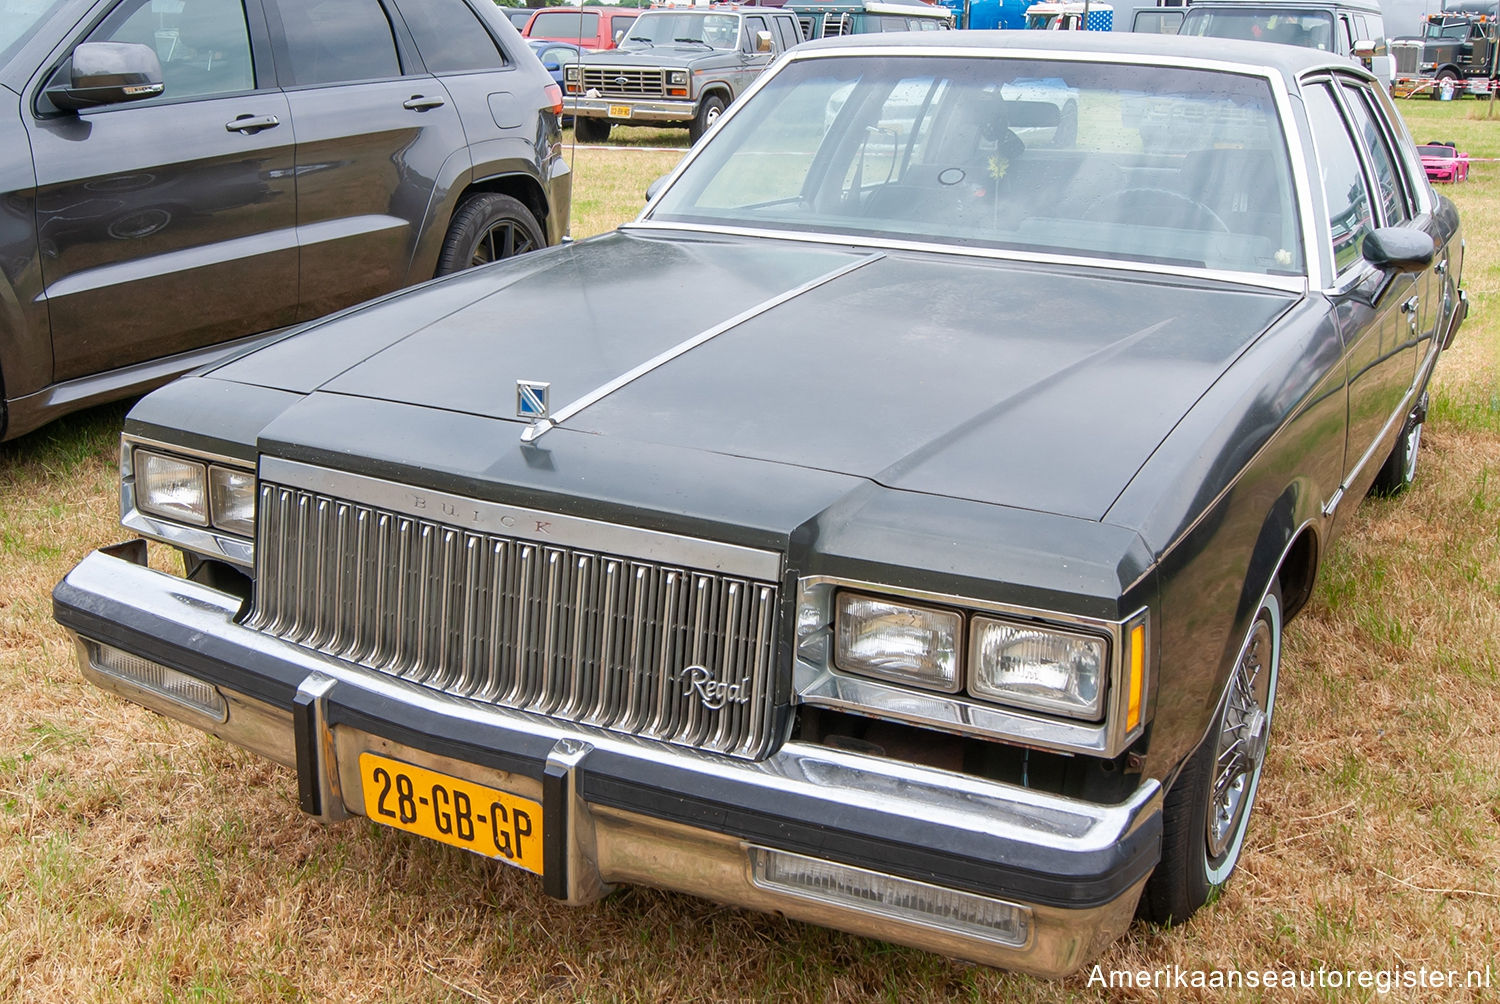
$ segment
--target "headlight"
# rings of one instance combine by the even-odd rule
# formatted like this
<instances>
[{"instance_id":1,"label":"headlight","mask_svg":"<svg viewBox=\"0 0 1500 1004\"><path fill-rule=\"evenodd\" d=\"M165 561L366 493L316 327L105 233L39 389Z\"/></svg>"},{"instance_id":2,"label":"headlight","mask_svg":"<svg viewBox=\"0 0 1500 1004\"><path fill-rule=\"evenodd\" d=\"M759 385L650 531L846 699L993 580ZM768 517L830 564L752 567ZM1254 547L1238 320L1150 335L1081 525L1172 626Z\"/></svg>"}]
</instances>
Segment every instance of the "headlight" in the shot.
<instances>
[{"instance_id":1,"label":"headlight","mask_svg":"<svg viewBox=\"0 0 1500 1004\"><path fill-rule=\"evenodd\" d=\"M252 472L212 464L209 468L210 502L211 519L214 526L227 532L249 537L255 534L256 479Z\"/></svg>"},{"instance_id":2,"label":"headlight","mask_svg":"<svg viewBox=\"0 0 1500 1004\"><path fill-rule=\"evenodd\" d=\"M687 84L687 71L677 70L675 71L670 71L668 75L668 80L669 84L681 86Z\"/></svg>"},{"instance_id":3,"label":"headlight","mask_svg":"<svg viewBox=\"0 0 1500 1004\"><path fill-rule=\"evenodd\" d=\"M254 533L256 482L254 472L138 448L134 455L136 505L142 511L176 522L199 526L211 526L225 532L251 538Z\"/></svg>"},{"instance_id":4,"label":"headlight","mask_svg":"<svg viewBox=\"0 0 1500 1004\"><path fill-rule=\"evenodd\" d=\"M976 616L972 624L968 690L974 695L1009 704L1077 718L1096 720L1102 717L1107 648L1104 638Z\"/></svg>"},{"instance_id":5,"label":"headlight","mask_svg":"<svg viewBox=\"0 0 1500 1004\"><path fill-rule=\"evenodd\" d=\"M564 80L571 82L575 82L580 79L581 69L577 64L572 65L568 65L564 67Z\"/></svg>"},{"instance_id":6,"label":"headlight","mask_svg":"<svg viewBox=\"0 0 1500 1004\"><path fill-rule=\"evenodd\" d=\"M836 665L846 671L945 692L956 692L961 686L958 655L961 645L962 618L956 612L891 602L855 594L840 593L836 602Z\"/></svg>"},{"instance_id":7,"label":"headlight","mask_svg":"<svg viewBox=\"0 0 1500 1004\"><path fill-rule=\"evenodd\" d=\"M140 449L135 454L136 502L142 510L171 520L203 526L208 525L207 470L205 464Z\"/></svg>"}]
</instances>

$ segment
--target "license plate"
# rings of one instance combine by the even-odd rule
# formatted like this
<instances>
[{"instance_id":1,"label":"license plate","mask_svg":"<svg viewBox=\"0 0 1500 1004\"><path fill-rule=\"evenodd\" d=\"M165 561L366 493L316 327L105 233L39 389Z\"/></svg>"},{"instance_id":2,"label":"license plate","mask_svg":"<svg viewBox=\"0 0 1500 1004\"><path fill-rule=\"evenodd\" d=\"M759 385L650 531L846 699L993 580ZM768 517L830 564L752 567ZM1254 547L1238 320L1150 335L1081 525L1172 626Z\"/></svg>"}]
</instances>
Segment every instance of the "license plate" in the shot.
<instances>
[{"instance_id":1,"label":"license plate","mask_svg":"<svg viewBox=\"0 0 1500 1004\"><path fill-rule=\"evenodd\" d=\"M367 752L359 757L366 815L377 822L515 865L538 874L543 872L542 807L533 801L472 782Z\"/></svg>"},{"instance_id":2,"label":"license plate","mask_svg":"<svg viewBox=\"0 0 1500 1004\"><path fill-rule=\"evenodd\" d=\"M608 113L611 118L628 119L631 117L631 106L627 105L610 105L608 109Z\"/></svg>"}]
</instances>

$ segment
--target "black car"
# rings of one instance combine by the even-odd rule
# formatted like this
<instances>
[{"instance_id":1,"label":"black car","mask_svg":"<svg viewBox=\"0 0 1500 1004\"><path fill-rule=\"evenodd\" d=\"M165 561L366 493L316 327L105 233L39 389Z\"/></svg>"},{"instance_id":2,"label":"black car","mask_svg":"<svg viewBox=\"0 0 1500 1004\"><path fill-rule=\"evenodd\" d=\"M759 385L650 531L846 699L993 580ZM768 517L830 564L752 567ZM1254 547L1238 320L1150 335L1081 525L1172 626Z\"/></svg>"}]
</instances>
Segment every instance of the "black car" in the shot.
<instances>
[{"instance_id":1,"label":"black car","mask_svg":"<svg viewBox=\"0 0 1500 1004\"><path fill-rule=\"evenodd\" d=\"M221 355L238 340L285 327L456 268L559 242L569 219L569 174L560 152L561 94L493 3L477 0L39 0L0 6L0 337L0 436L12 439L71 409L146 389Z\"/></svg>"},{"instance_id":2,"label":"black car","mask_svg":"<svg viewBox=\"0 0 1500 1004\"><path fill-rule=\"evenodd\" d=\"M641 218L613 234L438 282L333 320L148 395L128 416L121 459L124 525L184 551L191 582L149 569L142 540L87 556L54 591L55 616L78 637L84 675L132 700L296 768L302 808L329 822L355 814L531 870L549 896L588 903L621 882L654 884L1037 974L1076 970L1140 916L1178 923L1208 902L1240 862L1274 724L1284 625L1302 609L1350 511L1368 491L1398 492L1415 476L1432 369L1466 315L1458 214L1427 182L1413 145L1378 80L1339 55L1281 46L1113 33L931 32L807 42L784 57L657 189Z\"/></svg>"}]
</instances>

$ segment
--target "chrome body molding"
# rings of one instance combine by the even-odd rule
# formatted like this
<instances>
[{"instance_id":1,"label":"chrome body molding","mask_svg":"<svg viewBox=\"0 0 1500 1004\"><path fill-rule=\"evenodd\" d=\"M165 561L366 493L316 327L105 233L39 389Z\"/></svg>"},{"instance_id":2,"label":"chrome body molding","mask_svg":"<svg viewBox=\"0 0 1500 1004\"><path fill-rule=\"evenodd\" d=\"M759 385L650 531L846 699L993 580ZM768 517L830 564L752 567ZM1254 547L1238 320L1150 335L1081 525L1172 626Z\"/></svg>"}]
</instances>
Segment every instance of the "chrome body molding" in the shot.
<instances>
[{"instance_id":1,"label":"chrome body molding","mask_svg":"<svg viewBox=\"0 0 1500 1004\"><path fill-rule=\"evenodd\" d=\"M228 534L213 527L197 527L164 519L140 510L136 500L134 466L134 447L142 447L164 453L246 471L251 470L242 460L127 434L122 436L120 464L120 508L122 525L144 537L248 570L254 567L254 544L250 539Z\"/></svg>"},{"instance_id":2,"label":"chrome body molding","mask_svg":"<svg viewBox=\"0 0 1500 1004\"><path fill-rule=\"evenodd\" d=\"M659 563L675 564L774 582L781 578L782 558L780 553L516 506L500 504L265 455L260 464L259 479L341 500L363 503L384 510L473 531L492 533L537 543L570 546Z\"/></svg>"},{"instance_id":3,"label":"chrome body molding","mask_svg":"<svg viewBox=\"0 0 1500 1004\"><path fill-rule=\"evenodd\" d=\"M368 750L536 799L544 798L549 779L560 779L566 800L564 888L549 892L575 903L589 902L620 882L650 884L999 966L1052 976L1074 972L1128 927L1145 875L1130 879L1105 899L1071 907L1005 895L1033 911L1030 941L1020 949L837 903L823 903L757 886L751 877L751 849L768 846L766 838L750 841L705 824L693 825L593 797L585 780L598 759L638 777L667 776L688 787L834 807L833 812L876 812L889 819L914 820L952 846L970 840L1003 842L1023 857L1029 850L1049 859L1109 851L1126 841L1155 840L1164 793L1158 781L1146 780L1120 804L1101 805L961 774L792 741L761 762L699 753L437 693L263 634L236 623L237 598L97 551L83 560L58 586L57 603L65 625L70 610L130 611L140 640L165 635L203 640L188 647L244 679L247 690L271 681L294 692L312 723L305 740L295 736L297 716L215 679L232 710L223 724L109 678L102 685L132 700L281 762L312 759L297 765L304 795L316 796L324 820L364 813L357 757ZM397 735L413 735L408 720L447 740L473 729L512 737L518 747L542 750L543 776L475 763L343 722L330 709L363 699L383 709Z\"/></svg>"},{"instance_id":4,"label":"chrome body molding","mask_svg":"<svg viewBox=\"0 0 1500 1004\"><path fill-rule=\"evenodd\" d=\"M1125 729L1129 693L1126 678L1127 631L1136 624L1145 624L1147 663L1141 692L1150 695L1151 627L1148 612L1143 609L1120 621L1109 621L888 585L827 577L809 577L799 580L793 688L796 700L803 704L862 713L982 738L1014 742L1061 752L1115 758L1140 735L1150 718L1148 702L1135 729ZM909 599L965 612L992 614L1014 622L1050 625L1100 636L1108 640L1108 689L1103 722L1091 723L971 699L965 696L920 690L841 672L833 664L833 597L840 588L875 596Z\"/></svg>"}]
</instances>

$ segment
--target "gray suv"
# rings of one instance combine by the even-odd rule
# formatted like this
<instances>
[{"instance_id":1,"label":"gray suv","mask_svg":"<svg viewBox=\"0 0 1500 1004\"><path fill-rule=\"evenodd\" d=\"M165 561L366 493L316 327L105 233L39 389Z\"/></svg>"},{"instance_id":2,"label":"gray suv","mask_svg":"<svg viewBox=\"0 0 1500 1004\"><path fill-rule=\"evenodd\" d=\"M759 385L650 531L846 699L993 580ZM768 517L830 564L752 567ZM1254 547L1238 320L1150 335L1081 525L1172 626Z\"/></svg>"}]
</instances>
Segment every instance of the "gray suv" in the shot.
<instances>
[{"instance_id":1,"label":"gray suv","mask_svg":"<svg viewBox=\"0 0 1500 1004\"><path fill-rule=\"evenodd\" d=\"M574 118L578 138L588 143L607 140L613 124L684 125L695 142L713 123L721 112L761 74L779 54L803 40L796 15L770 7L746 10L730 8L652 9L636 18L616 51L589 55L584 62L564 69L564 85L568 109Z\"/></svg>"},{"instance_id":2,"label":"gray suv","mask_svg":"<svg viewBox=\"0 0 1500 1004\"><path fill-rule=\"evenodd\" d=\"M558 242L569 222L569 169L560 156L561 91L490 0L0 0L0 406L0 439L18 436L69 410L136 393L225 354L240 342L461 267Z\"/></svg>"}]
</instances>

